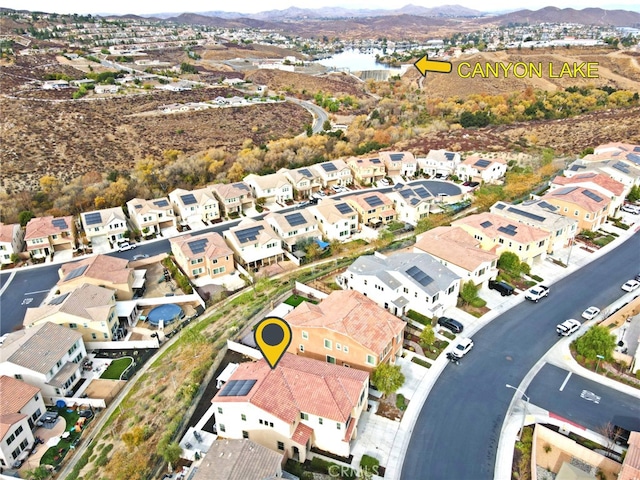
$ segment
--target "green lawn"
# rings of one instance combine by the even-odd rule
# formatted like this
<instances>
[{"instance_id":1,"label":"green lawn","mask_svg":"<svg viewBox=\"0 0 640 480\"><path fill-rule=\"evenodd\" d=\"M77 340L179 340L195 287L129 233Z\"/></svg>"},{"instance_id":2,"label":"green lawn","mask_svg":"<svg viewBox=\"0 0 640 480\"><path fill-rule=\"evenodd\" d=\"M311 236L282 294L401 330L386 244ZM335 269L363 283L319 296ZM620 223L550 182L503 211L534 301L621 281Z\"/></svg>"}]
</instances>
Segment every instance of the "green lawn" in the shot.
<instances>
[{"instance_id":1,"label":"green lawn","mask_svg":"<svg viewBox=\"0 0 640 480\"><path fill-rule=\"evenodd\" d=\"M112 362L101 376L100 379L106 379L119 380L122 374L129 366L133 362L132 358L128 357L124 357L115 360Z\"/></svg>"},{"instance_id":2,"label":"green lawn","mask_svg":"<svg viewBox=\"0 0 640 480\"><path fill-rule=\"evenodd\" d=\"M296 307L305 301L310 302L314 304L316 304L319 302L312 300L308 299L299 295L292 295L283 302L284 303L291 306Z\"/></svg>"}]
</instances>

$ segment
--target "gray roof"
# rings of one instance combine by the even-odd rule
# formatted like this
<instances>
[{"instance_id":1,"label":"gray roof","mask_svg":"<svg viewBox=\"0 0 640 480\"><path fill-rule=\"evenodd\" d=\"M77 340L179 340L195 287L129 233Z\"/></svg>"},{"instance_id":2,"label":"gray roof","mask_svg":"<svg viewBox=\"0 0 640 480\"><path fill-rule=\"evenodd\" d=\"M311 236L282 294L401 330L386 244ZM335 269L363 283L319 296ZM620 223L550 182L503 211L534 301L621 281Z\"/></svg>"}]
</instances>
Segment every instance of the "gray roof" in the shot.
<instances>
[{"instance_id":1,"label":"gray roof","mask_svg":"<svg viewBox=\"0 0 640 480\"><path fill-rule=\"evenodd\" d=\"M212 445L196 470L193 480L264 480L276 478L281 474L281 465L283 458L282 454L255 443L249 439L231 440L217 439Z\"/></svg>"},{"instance_id":2,"label":"gray roof","mask_svg":"<svg viewBox=\"0 0 640 480\"><path fill-rule=\"evenodd\" d=\"M43 374L47 374L78 340L82 338L81 334L70 329L50 322L47 322L10 335L15 335L15 339L7 339L0 349L0 361L6 361Z\"/></svg>"},{"instance_id":3,"label":"gray roof","mask_svg":"<svg viewBox=\"0 0 640 480\"><path fill-rule=\"evenodd\" d=\"M80 368L80 365L72 362L67 362L51 379L48 383L55 387L62 387L72 375L74 373Z\"/></svg>"},{"instance_id":4,"label":"gray roof","mask_svg":"<svg viewBox=\"0 0 640 480\"><path fill-rule=\"evenodd\" d=\"M362 275L374 276L387 286L394 290L404 284L410 283L430 296L447 289L459 276L427 254L419 253L399 253L385 258L377 255L368 255L360 257L348 268L347 272Z\"/></svg>"},{"instance_id":5,"label":"gray roof","mask_svg":"<svg viewBox=\"0 0 640 480\"><path fill-rule=\"evenodd\" d=\"M527 201L517 205L508 204L504 202L498 202L491 207L490 212L505 218L511 219L523 224L541 228L554 234L557 229L566 227L578 221L555 212L560 209L543 200L539 200Z\"/></svg>"}]
</instances>

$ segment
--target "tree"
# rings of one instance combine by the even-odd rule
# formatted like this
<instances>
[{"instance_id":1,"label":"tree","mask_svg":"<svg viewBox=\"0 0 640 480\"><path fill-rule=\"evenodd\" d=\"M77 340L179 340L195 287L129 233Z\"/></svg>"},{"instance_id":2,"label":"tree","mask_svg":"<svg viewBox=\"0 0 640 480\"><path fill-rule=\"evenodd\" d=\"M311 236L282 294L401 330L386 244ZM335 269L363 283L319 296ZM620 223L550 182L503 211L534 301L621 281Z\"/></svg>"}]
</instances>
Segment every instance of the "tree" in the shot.
<instances>
[{"instance_id":1,"label":"tree","mask_svg":"<svg viewBox=\"0 0 640 480\"><path fill-rule=\"evenodd\" d=\"M26 478L30 480L45 480L51 476L51 472L43 465L42 465L32 470L26 470L24 473Z\"/></svg>"},{"instance_id":2,"label":"tree","mask_svg":"<svg viewBox=\"0 0 640 480\"><path fill-rule=\"evenodd\" d=\"M28 210L24 210L26 211L21 211L18 215L18 220L21 226L26 226L29 221L33 218L35 217L35 215L32 211Z\"/></svg>"},{"instance_id":3,"label":"tree","mask_svg":"<svg viewBox=\"0 0 640 480\"><path fill-rule=\"evenodd\" d=\"M245 172L241 164L235 161L230 168L227 173L227 179L231 182L237 182L242 180L245 176Z\"/></svg>"},{"instance_id":4,"label":"tree","mask_svg":"<svg viewBox=\"0 0 640 480\"><path fill-rule=\"evenodd\" d=\"M520 265L521 263L518 256L512 252L504 251L500 256L498 260L498 268L515 275L519 275L521 270Z\"/></svg>"},{"instance_id":5,"label":"tree","mask_svg":"<svg viewBox=\"0 0 640 480\"><path fill-rule=\"evenodd\" d=\"M398 390L405 382L405 378L401 370L399 365L391 365L387 363L382 363L372 372L371 381L379 391L380 391L386 396Z\"/></svg>"},{"instance_id":6,"label":"tree","mask_svg":"<svg viewBox=\"0 0 640 480\"><path fill-rule=\"evenodd\" d=\"M630 202L637 202L640 198L640 186L636 185L634 185L627 196L627 200Z\"/></svg>"},{"instance_id":7,"label":"tree","mask_svg":"<svg viewBox=\"0 0 640 480\"><path fill-rule=\"evenodd\" d=\"M313 135L313 130L312 125L308 124L305 128L306 134L309 138L310 137Z\"/></svg>"},{"instance_id":8,"label":"tree","mask_svg":"<svg viewBox=\"0 0 640 480\"><path fill-rule=\"evenodd\" d=\"M598 325L594 326L582 336L574 342L577 353L583 356L587 359L595 361L598 355L604 356L605 360L611 360L613 352L616 346L616 336L610 333L607 327Z\"/></svg>"},{"instance_id":9,"label":"tree","mask_svg":"<svg viewBox=\"0 0 640 480\"><path fill-rule=\"evenodd\" d=\"M331 130L331 123L328 119L323 122L323 129L324 131L328 131Z\"/></svg>"},{"instance_id":10,"label":"tree","mask_svg":"<svg viewBox=\"0 0 640 480\"><path fill-rule=\"evenodd\" d=\"M158 447L158 452L167 463L174 465L178 462L182 453L182 449L177 442L173 442L166 444L160 443Z\"/></svg>"},{"instance_id":11,"label":"tree","mask_svg":"<svg viewBox=\"0 0 640 480\"><path fill-rule=\"evenodd\" d=\"M460 296L462 300L463 300L465 304L471 304L478 296L478 288L472 280L467 282L463 283L462 287L460 291Z\"/></svg>"},{"instance_id":12,"label":"tree","mask_svg":"<svg viewBox=\"0 0 640 480\"><path fill-rule=\"evenodd\" d=\"M422 331L420 335L420 345L425 348L432 346L435 341L435 335L432 325L427 325Z\"/></svg>"}]
</instances>

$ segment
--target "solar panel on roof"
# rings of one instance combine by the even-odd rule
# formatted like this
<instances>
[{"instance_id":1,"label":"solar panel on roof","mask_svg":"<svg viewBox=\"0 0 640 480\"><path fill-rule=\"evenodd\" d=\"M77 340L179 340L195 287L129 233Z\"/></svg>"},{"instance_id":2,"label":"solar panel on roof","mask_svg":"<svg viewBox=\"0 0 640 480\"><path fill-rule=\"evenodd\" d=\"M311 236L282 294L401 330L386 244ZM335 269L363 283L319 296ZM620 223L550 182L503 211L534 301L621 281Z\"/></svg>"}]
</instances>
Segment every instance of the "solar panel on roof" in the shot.
<instances>
[{"instance_id":1,"label":"solar panel on roof","mask_svg":"<svg viewBox=\"0 0 640 480\"><path fill-rule=\"evenodd\" d=\"M509 207L508 211L516 214L530 219L539 222L544 222L545 218L539 215L519 209L514 207Z\"/></svg>"},{"instance_id":2,"label":"solar panel on roof","mask_svg":"<svg viewBox=\"0 0 640 480\"><path fill-rule=\"evenodd\" d=\"M407 270L406 273L417 282L422 286L426 286L432 282L433 282L433 278L432 278L424 272L417 266L413 266Z\"/></svg>"},{"instance_id":3,"label":"solar panel on roof","mask_svg":"<svg viewBox=\"0 0 640 480\"><path fill-rule=\"evenodd\" d=\"M381 162L379 158L374 158L370 160L372 164L373 163L376 164L380 164Z\"/></svg>"},{"instance_id":4,"label":"solar panel on roof","mask_svg":"<svg viewBox=\"0 0 640 480\"><path fill-rule=\"evenodd\" d=\"M487 228L493 225L490 221L485 221L481 223L480 226L484 228Z\"/></svg>"},{"instance_id":5,"label":"solar panel on roof","mask_svg":"<svg viewBox=\"0 0 640 480\"><path fill-rule=\"evenodd\" d=\"M57 296L52 299L49 301L49 305L59 305L67 298L70 293L71 292L69 292L62 295Z\"/></svg>"},{"instance_id":6,"label":"solar panel on roof","mask_svg":"<svg viewBox=\"0 0 640 480\"><path fill-rule=\"evenodd\" d=\"M206 247L208 243L208 239L200 239L198 240L192 241L187 243L187 244L192 252L192 253L196 254L204 252Z\"/></svg>"},{"instance_id":7,"label":"solar panel on roof","mask_svg":"<svg viewBox=\"0 0 640 480\"><path fill-rule=\"evenodd\" d=\"M579 187L575 186L571 187L569 187L555 192L556 195L565 195L571 193Z\"/></svg>"},{"instance_id":8,"label":"solar panel on roof","mask_svg":"<svg viewBox=\"0 0 640 480\"><path fill-rule=\"evenodd\" d=\"M167 200L165 199L161 199L153 202L153 204L160 208L169 206L169 204Z\"/></svg>"},{"instance_id":9,"label":"solar panel on roof","mask_svg":"<svg viewBox=\"0 0 640 480\"><path fill-rule=\"evenodd\" d=\"M221 396L246 396L258 380L252 379L250 380L234 380L228 381L218 395Z\"/></svg>"},{"instance_id":10,"label":"solar panel on roof","mask_svg":"<svg viewBox=\"0 0 640 480\"><path fill-rule=\"evenodd\" d=\"M335 165L331 163L325 163L320 165L326 172L330 172L338 170L337 169Z\"/></svg>"},{"instance_id":11,"label":"solar panel on roof","mask_svg":"<svg viewBox=\"0 0 640 480\"><path fill-rule=\"evenodd\" d=\"M632 154L628 154L626 158L635 164L640 164L640 155Z\"/></svg>"},{"instance_id":12,"label":"solar panel on roof","mask_svg":"<svg viewBox=\"0 0 640 480\"><path fill-rule=\"evenodd\" d=\"M517 229L513 228L514 229L507 227L502 226L498 228L498 232L499 231L506 234L510 236L514 236L516 234L516 230Z\"/></svg>"},{"instance_id":13,"label":"solar panel on roof","mask_svg":"<svg viewBox=\"0 0 640 480\"><path fill-rule=\"evenodd\" d=\"M197 203L195 196L192 194L185 194L187 195L183 195L180 197L184 205L190 205L196 203Z\"/></svg>"},{"instance_id":14,"label":"solar panel on roof","mask_svg":"<svg viewBox=\"0 0 640 480\"><path fill-rule=\"evenodd\" d=\"M371 207L376 207L380 205L383 205L385 203L379 197L375 195L370 195L372 196L365 197L364 199L367 204Z\"/></svg>"},{"instance_id":15,"label":"solar panel on roof","mask_svg":"<svg viewBox=\"0 0 640 480\"><path fill-rule=\"evenodd\" d=\"M587 166L579 165L574 165L570 167L571 172L572 171L576 171L587 168L585 167Z\"/></svg>"},{"instance_id":16,"label":"solar panel on roof","mask_svg":"<svg viewBox=\"0 0 640 480\"><path fill-rule=\"evenodd\" d=\"M613 165L613 168L628 174L630 172L629 167L625 164L621 162L618 162Z\"/></svg>"},{"instance_id":17,"label":"solar panel on roof","mask_svg":"<svg viewBox=\"0 0 640 480\"><path fill-rule=\"evenodd\" d=\"M445 152L444 154L446 159L449 161L452 161L454 159L455 155L454 153L450 152Z\"/></svg>"},{"instance_id":18,"label":"solar panel on roof","mask_svg":"<svg viewBox=\"0 0 640 480\"><path fill-rule=\"evenodd\" d=\"M589 190L583 190L582 193L589 198L597 202L599 202L603 201L603 198L594 193Z\"/></svg>"},{"instance_id":19,"label":"solar panel on roof","mask_svg":"<svg viewBox=\"0 0 640 480\"><path fill-rule=\"evenodd\" d=\"M545 201L541 201L537 204L542 208L543 208L547 209L551 211L555 211L556 209L556 207L555 206L550 204Z\"/></svg>"},{"instance_id":20,"label":"solar panel on roof","mask_svg":"<svg viewBox=\"0 0 640 480\"><path fill-rule=\"evenodd\" d=\"M634 147L633 151L635 152L639 152L640 154L640 146L635 146L637 147Z\"/></svg>"},{"instance_id":21,"label":"solar panel on roof","mask_svg":"<svg viewBox=\"0 0 640 480\"><path fill-rule=\"evenodd\" d=\"M431 196L430 192L425 188L423 187L417 187L419 188L415 188L414 191L420 198L427 198Z\"/></svg>"},{"instance_id":22,"label":"solar panel on roof","mask_svg":"<svg viewBox=\"0 0 640 480\"><path fill-rule=\"evenodd\" d=\"M402 160L402 159L404 156L404 154L400 153L393 153L389 155L389 156L392 161L397 161Z\"/></svg>"},{"instance_id":23,"label":"solar panel on roof","mask_svg":"<svg viewBox=\"0 0 640 480\"><path fill-rule=\"evenodd\" d=\"M399 192L402 197L406 199L407 199L413 196L414 194L414 192L413 191L409 189L404 189L406 190L402 190Z\"/></svg>"},{"instance_id":24,"label":"solar panel on roof","mask_svg":"<svg viewBox=\"0 0 640 480\"><path fill-rule=\"evenodd\" d=\"M76 278L80 276L85 272L88 267L88 265L84 265L74 269L66 276L65 281L68 281Z\"/></svg>"},{"instance_id":25,"label":"solar panel on roof","mask_svg":"<svg viewBox=\"0 0 640 480\"><path fill-rule=\"evenodd\" d=\"M411 198L413 199L409 200L410 204L413 205L417 205L420 201L420 200L416 198Z\"/></svg>"},{"instance_id":26,"label":"solar panel on roof","mask_svg":"<svg viewBox=\"0 0 640 480\"><path fill-rule=\"evenodd\" d=\"M503 204L500 203L496 205L496 208L499 210L503 210L506 206L507 205Z\"/></svg>"},{"instance_id":27,"label":"solar panel on roof","mask_svg":"<svg viewBox=\"0 0 640 480\"><path fill-rule=\"evenodd\" d=\"M69 228L65 219L63 218L57 218L52 220L52 225L55 227L59 229L65 229Z\"/></svg>"},{"instance_id":28,"label":"solar panel on roof","mask_svg":"<svg viewBox=\"0 0 640 480\"><path fill-rule=\"evenodd\" d=\"M95 213L90 213L85 215L85 221L86 225L93 225L102 223L101 214L98 212L93 212Z\"/></svg>"},{"instance_id":29,"label":"solar panel on roof","mask_svg":"<svg viewBox=\"0 0 640 480\"><path fill-rule=\"evenodd\" d=\"M473 164L476 166L483 168L488 166L491 162L488 160L483 159L479 159Z\"/></svg>"},{"instance_id":30,"label":"solar panel on roof","mask_svg":"<svg viewBox=\"0 0 640 480\"><path fill-rule=\"evenodd\" d=\"M294 214L285 215L285 218L291 227L302 225L306 223L305 219L301 213L292 213Z\"/></svg>"},{"instance_id":31,"label":"solar panel on roof","mask_svg":"<svg viewBox=\"0 0 640 480\"><path fill-rule=\"evenodd\" d=\"M235 234L238 239L239 243L245 243L249 241L255 241L260 231L265 228L261 225L256 226L237 231Z\"/></svg>"},{"instance_id":32,"label":"solar panel on roof","mask_svg":"<svg viewBox=\"0 0 640 480\"><path fill-rule=\"evenodd\" d=\"M249 190L248 186L241 182L238 182L231 185L235 187L235 188L246 191L250 191Z\"/></svg>"},{"instance_id":33,"label":"solar panel on roof","mask_svg":"<svg viewBox=\"0 0 640 480\"><path fill-rule=\"evenodd\" d=\"M137 204L133 207L136 209L141 209L142 207L142 205L138 204Z\"/></svg>"},{"instance_id":34,"label":"solar panel on roof","mask_svg":"<svg viewBox=\"0 0 640 480\"><path fill-rule=\"evenodd\" d=\"M342 214L354 213L353 212L353 210L348 204L344 203L340 203L335 205L336 209Z\"/></svg>"},{"instance_id":35,"label":"solar panel on roof","mask_svg":"<svg viewBox=\"0 0 640 480\"><path fill-rule=\"evenodd\" d=\"M310 171L311 170L305 169L300 169L299 172L302 175L308 178L313 178L313 176Z\"/></svg>"}]
</instances>

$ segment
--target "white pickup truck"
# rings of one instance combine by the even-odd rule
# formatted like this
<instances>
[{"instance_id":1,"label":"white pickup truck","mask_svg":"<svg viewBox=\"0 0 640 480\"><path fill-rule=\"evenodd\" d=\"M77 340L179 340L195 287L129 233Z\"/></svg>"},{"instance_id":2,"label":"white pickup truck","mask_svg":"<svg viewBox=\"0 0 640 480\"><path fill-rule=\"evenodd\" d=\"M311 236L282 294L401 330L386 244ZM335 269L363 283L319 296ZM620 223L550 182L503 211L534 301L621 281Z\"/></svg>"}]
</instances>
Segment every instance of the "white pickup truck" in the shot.
<instances>
[{"instance_id":1,"label":"white pickup truck","mask_svg":"<svg viewBox=\"0 0 640 480\"><path fill-rule=\"evenodd\" d=\"M543 285L539 285L529 289L526 293L525 296L526 299L531 301L538 302L542 298L548 296L549 292L549 288Z\"/></svg>"}]
</instances>

